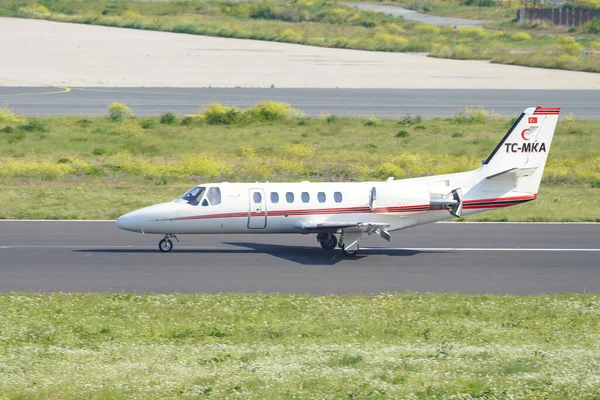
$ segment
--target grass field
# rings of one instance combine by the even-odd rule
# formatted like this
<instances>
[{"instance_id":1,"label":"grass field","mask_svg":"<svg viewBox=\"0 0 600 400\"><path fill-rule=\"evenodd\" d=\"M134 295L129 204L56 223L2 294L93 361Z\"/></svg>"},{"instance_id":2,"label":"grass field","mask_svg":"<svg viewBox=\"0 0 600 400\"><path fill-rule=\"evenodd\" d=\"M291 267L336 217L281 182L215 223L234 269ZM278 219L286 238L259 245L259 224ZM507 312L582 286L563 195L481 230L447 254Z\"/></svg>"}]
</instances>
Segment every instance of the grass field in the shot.
<instances>
[{"instance_id":1,"label":"grass field","mask_svg":"<svg viewBox=\"0 0 600 400\"><path fill-rule=\"evenodd\" d=\"M600 323L600 303L597 295L545 295L521 297L492 295L416 294L365 296L246 295L155 295L29 294L13 293L0 296L0 397L6 399L99 399L218 398L271 399L597 399L600 394L600 364L598 360Z\"/></svg>"},{"instance_id":2,"label":"grass field","mask_svg":"<svg viewBox=\"0 0 600 400\"><path fill-rule=\"evenodd\" d=\"M300 0L287 0L255 2L230 2L194 0L173 2L138 2L127 0L115 2L107 0L43 0L38 3L28 0L6 0L0 3L0 15L150 30L295 43L326 47L361 49L370 51L427 52L433 57L468 59L484 59L500 63L595 72L600 72L600 57L582 57L581 50L600 50L599 34L582 34L578 32L559 35L533 29L521 32L513 25L496 25L494 30L479 28L460 28L457 34L455 51L452 50L452 28L419 23L375 12L361 11L335 2Z\"/></svg>"},{"instance_id":3,"label":"grass field","mask_svg":"<svg viewBox=\"0 0 600 400\"><path fill-rule=\"evenodd\" d=\"M272 181L351 181L396 179L464 171L477 168L493 149L511 125L511 121L497 118L485 110L465 110L451 119L422 120L410 115L396 120L321 118L285 117L279 120L249 120L250 111L229 110L224 115L234 116L237 120L217 124L202 117L174 119L171 124L161 123L158 118L127 118L115 121L106 117L84 118L21 118L6 110L0 114L0 181L4 189L0 192L0 218L104 219L114 218L131 209L176 198L191 186L202 182L267 180ZM478 220L515 221L599 221L600 139L597 122L565 119L559 122L538 200L526 205L471 217Z\"/></svg>"}]
</instances>

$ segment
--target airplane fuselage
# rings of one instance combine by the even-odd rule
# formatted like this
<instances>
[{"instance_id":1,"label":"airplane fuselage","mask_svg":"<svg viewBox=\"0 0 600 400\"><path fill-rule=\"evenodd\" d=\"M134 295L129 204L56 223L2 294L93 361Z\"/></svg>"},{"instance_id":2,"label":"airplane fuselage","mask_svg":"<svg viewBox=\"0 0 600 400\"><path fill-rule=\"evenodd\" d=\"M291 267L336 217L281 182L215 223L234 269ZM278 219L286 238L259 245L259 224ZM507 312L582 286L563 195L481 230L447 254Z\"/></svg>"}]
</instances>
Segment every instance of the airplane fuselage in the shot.
<instances>
[{"instance_id":1,"label":"airplane fuselage","mask_svg":"<svg viewBox=\"0 0 600 400\"><path fill-rule=\"evenodd\" d=\"M173 246L170 238L179 234L276 233L316 233L318 241L326 251L339 246L346 255L356 255L362 234L376 234L389 241L391 232L415 226L523 203L536 199L544 168L559 114L559 108L526 108L480 168L471 171L401 180L390 178L384 182L278 183L213 183L196 186L176 200L140 209L119 217L116 222L121 229L138 232L166 235L159 243L160 251L169 252Z\"/></svg>"},{"instance_id":2,"label":"airplane fuselage","mask_svg":"<svg viewBox=\"0 0 600 400\"><path fill-rule=\"evenodd\" d=\"M216 183L197 186L204 189L203 196L191 202L182 197L173 201L144 208L122 216L116 222L122 229L151 234L269 233L303 233L302 224L308 221L319 222L341 222L368 221L389 224L389 232L414 226L454 218L444 209L432 209L431 201L432 195L430 188L412 183L408 185L399 180L388 182L326 183ZM384 188L391 185L407 195L398 198L394 205L389 207L370 207L370 193L373 188ZM513 204L497 198L466 199L464 215ZM211 190L219 189L220 201L211 201L207 194ZM533 200L535 196L525 195L516 200ZM476 205L482 203L481 209Z\"/></svg>"}]
</instances>

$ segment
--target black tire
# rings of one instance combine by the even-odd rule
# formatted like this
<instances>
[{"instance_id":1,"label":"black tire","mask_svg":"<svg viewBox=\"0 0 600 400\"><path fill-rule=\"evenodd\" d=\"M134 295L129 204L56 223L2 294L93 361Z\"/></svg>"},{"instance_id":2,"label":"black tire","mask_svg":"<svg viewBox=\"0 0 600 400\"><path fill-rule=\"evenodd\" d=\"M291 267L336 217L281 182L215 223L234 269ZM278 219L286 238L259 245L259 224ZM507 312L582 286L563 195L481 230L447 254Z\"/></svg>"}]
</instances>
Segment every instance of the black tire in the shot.
<instances>
[{"instance_id":1,"label":"black tire","mask_svg":"<svg viewBox=\"0 0 600 400\"><path fill-rule=\"evenodd\" d=\"M173 244L171 240L167 239L163 239L159 242L158 246L160 251L163 252L169 252L172 250L173 246Z\"/></svg>"},{"instance_id":2,"label":"black tire","mask_svg":"<svg viewBox=\"0 0 600 400\"><path fill-rule=\"evenodd\" d=\"M322 236L320 235L322 234L318 235L319 242L321 246L324 250L331 250L335 249L338 243L337 237L333 234L330 233Z\"/></svg>"},{"instance_id":3,"label":"black tire","mask_svg":"<svg viewBox=\"0 0 600 400\"><path fill-rule=\"evenodd\" d=\"M359 248L358 243L356 246L356 249L352 251L348 251L345 249L345 245L342 245L342 253L347 257L355 257L358 253L360 249Z\"/></svg>"}]
</instances>

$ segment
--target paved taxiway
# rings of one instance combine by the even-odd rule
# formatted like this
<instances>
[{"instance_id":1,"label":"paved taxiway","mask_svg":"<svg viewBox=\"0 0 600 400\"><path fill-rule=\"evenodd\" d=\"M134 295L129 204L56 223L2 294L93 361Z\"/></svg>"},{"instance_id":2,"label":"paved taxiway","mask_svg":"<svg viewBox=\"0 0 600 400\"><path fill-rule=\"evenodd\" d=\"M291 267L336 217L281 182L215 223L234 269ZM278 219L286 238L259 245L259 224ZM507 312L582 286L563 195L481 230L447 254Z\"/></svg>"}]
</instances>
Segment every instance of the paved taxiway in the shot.
<instances>
[{"instance_id":1,"label":"paved taxiway","mask_svg":"<svg viewBox=\"0 0 600 400\"><path fill-rule=\"evenodd\" d=\"M401 7L393 5L370 4L366 3L342 3L345 5L368 11L377 11L389 15L398 16L408 20L410 20L441 26L473 27L479 26L492 21L482 20L474 20L459 18L442 17L438 16L421 13Z\"/></svg>"},{"instance_id":2,"label":"paved taxiway","mask_svg":"<svg viewBox=\"0 0 600 400\"><path fill-rule=\"evenodd\" d=\"M38 116L55 115L106 115L107 106L114 101L127 103L137 115L159 115L168 111L180 114L196 113L205 105L215 102L246 108L264 100L284 101L303 111L307 116L317 117L321 115L334 114L341 116L351 116L389 118L397 118L410 114L427 118L451 117L462 108L482 106L508 117L519 115L524 108L540 105L561 107L563 115L572 115L580 119L596 120L600 118L600 97L596 91L582 90L537 90L519 91L515 90L439 89L311 89L191 88L92 88L4 87L0 87L0 104L5 104L22 114Z\"/></svg>"},{"instance_id":3,"label":"paved taxiway","mask_svg":"<svg viewBox=\"0 0 600 400\"><path fill-rule=\"evenodd\" d=\"M0 67L0 86L73 86L96 87L227 87L328 88L376 88L515 89L524 92L535 89L592 90L600 87L600 74L495 64L476 60L469 61L432 58L422 54L364 51L328 48L252 40L245 40L151 31L0 17L0 48L3 52Z\"/></svg>"},{"instance_id":4,"label":"paved taxiway","mask_svg":"<svg viewBox=\"0 0 600 400\"><path fill-rule=\"evenodd\" d=\"M47 222L0 221L0 290L85 292L89 291L184 292L219 292L368 293L417 291L421 292L510 293L600 292L600 224L435 224L394 233L391 244L373 236L362 242L363 249L359 257L352 259L343 258L339 252L326 252L319 248L313 235L236 235L182 236L171 253L161 254L156 247L159 237L119 231L113 222Z\"/></svg>"}]
</instances>

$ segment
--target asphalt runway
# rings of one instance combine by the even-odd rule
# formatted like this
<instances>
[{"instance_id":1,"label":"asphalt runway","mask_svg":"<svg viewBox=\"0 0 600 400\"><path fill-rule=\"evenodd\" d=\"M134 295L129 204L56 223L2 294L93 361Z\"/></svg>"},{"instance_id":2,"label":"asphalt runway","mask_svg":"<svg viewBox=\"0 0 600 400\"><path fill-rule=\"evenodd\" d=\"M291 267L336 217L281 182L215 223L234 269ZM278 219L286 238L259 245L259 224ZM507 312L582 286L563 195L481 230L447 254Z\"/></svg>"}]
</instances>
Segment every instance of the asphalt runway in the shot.
<instances>
[{"instance_id":1,"label":"asphalt runway","mask_svg":"<svg viewBox=\"0 0 600 400\"><path fill-rule=\"evenodd\" d=\"M361 243L361 252L357 258L344 258L339 251L325 252L318 246L314 235L183 235L171 253L160 253L157 248L158 236L120 231L113 222L0 221L0 291L122 292L155 293L190 292L271 292L324 294L328 293L437 292L530 294L568 292L600 292L600 224L434 224L394 233L390 244L377 237L369 237Z\"/></svg>"},{"instance_id":2,"label":"asphalt runway","mask_svg":"<svg viewBox=\"0 0 600 400\"><path fill-rule=\"evenodd\" d=\"M480 106L508 117L517 116L526 108L534 106L561 107L563 115L572 115L579 119L600 120L600 96L597 91L579 90L478 90L468 89L458 90L436 89L308 89L210 88L74 88L22 87L0 87L0 104L5 105L24 115L33 116L53 116L76 115L85 116L106 115L108 106L114 101L122 102L130 106L136 115L156 116L169 111L181 114L197 113L205 105L215 102L247 108L261 101L270 100L286 102L303 111L307 116L316 117L331 114L342 116L397 118L410 114L426 118L451 117L462 108Z\"/></svg>"}]
</instances>

